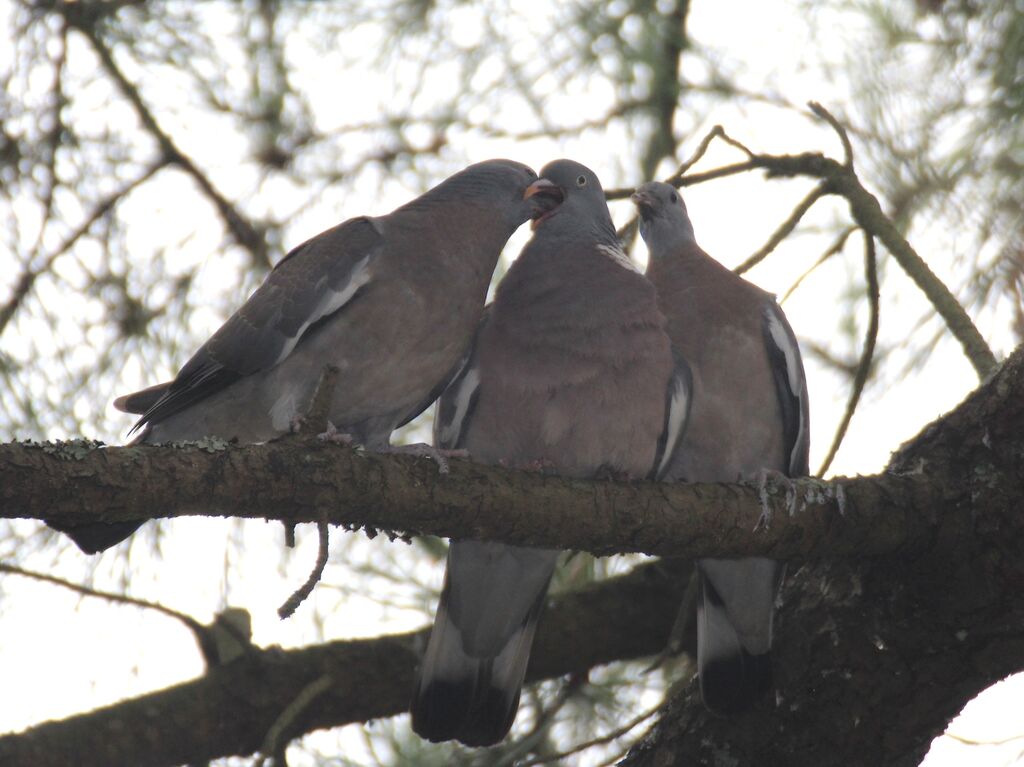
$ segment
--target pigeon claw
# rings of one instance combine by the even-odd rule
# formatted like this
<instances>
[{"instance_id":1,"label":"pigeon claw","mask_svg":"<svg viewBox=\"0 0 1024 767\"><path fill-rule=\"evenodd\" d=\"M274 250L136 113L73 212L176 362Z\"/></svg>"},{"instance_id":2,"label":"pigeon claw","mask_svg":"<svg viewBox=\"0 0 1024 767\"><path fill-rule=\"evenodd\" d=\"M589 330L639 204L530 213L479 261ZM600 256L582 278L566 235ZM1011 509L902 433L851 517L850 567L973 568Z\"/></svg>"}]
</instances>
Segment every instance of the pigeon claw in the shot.
<instances>
[{"instance_id":1,"label":"pigeon claw","mask_svg":"<svg viewBox=\"0 0 1024 767\"><path fill-rule=\"evenodd\" d=\"M449 473L449 458L469 458L468 451L461 449L442 449L423 443L416 443L407 445L385 447L378 452L386 454L402 454L429 458L437 464L439 474L445 475Z\"/></svg>"}]
</instances>

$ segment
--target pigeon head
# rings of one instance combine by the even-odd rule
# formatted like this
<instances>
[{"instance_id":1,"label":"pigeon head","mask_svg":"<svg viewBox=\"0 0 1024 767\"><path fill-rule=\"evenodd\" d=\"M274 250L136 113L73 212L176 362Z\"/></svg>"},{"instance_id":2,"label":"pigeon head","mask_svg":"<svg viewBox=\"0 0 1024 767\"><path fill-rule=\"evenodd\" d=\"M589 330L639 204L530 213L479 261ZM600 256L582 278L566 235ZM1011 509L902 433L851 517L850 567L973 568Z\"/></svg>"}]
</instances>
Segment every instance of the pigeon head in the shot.
<instances>
[{"instance_id":1,"label":"pigeon head","mask_svg":"<svg viewBox=\"0 0 1024 767\"><path fill-rule=\"evenodd\" d=\"M428 209L437 204L449 204L454 201L463 206L473 205L497 217L515 229L523 223L541 213L550 203L540 200L533 200L527 193L528 188L538 179L536 171L522 163L505 159L492 159L471 165L450 177L426 194L403 207Z\"/></svg>"},{"instance_id":2,"label":"pigeon head","mask_svg":"<svg viewBox=\"0 0 1024 767\"><path fill-rule=\"evenodd\" d=\"M678 190L668 184L660 182L650 182L640 186L630 198L637 207L640 218L640 233L650 249L654 248L695 242L693 228L688 215L686 207Z\"/></svg>"},{"instance_id":3,"label":"pigeon head","mask_svg":"<svg viewBox=\"0 0 1024 767\"><path fill-rule=\"evenodd\" d=\"M553 235L578 233L581 224L597 230L602 236L610 234L613 241L618 243L601 184L595 173L585 166L572 160L562 159L547 164L541 171L540 177L527 192L535 196L543 196L554 204L534 219L531 228Z\"/></svg>"}]
</instances>

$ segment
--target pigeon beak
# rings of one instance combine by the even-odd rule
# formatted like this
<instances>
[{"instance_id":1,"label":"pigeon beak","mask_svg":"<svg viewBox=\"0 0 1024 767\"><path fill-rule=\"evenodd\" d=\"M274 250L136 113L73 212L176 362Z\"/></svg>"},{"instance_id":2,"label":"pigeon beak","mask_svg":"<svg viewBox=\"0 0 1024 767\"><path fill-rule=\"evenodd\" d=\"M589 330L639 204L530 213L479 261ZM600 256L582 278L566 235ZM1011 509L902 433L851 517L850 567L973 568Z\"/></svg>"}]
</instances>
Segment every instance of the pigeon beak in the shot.
<instances>
[{"instance_id":1,"label":"pigeon beak","mask_svg":"<svg viewBox=\"0 0 1024 767\"><path fill-rule=\"evenodd\" d=\"M539 178L528 186L523 194L523 200L531 200L533 211L531 217L532 218L531 229L536 230L539 225L556 213L560 206L564 202L565 196L561 188L556 184L545 178Z\"/></svg>"},{"instance_id":2,"label":"pigeon beak","mask_svg":"<svg viewBox=\"0 0 1024 767\"><path fill-rule=\"evenodd\" d=\"M635 191L630 198L643 218L648 219L653 216L655 206L653 198L647 193L642 191Z\"/></svg>"}]
</instances>

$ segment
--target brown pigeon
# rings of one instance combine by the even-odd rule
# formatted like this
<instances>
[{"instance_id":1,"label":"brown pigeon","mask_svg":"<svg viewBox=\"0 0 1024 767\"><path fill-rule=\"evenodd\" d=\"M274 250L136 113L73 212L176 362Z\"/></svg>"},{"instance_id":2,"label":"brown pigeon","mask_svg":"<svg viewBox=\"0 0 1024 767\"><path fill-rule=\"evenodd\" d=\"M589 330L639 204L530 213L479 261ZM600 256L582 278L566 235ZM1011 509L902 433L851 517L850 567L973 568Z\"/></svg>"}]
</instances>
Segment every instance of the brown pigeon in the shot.
<instances>
[{"instance_id":1,"label":"brown pigeon","mask_svg":"<svg viewBox=\"0 0 1024 767\"><path fill-rule=\"evenodd\" d=\"M287 431L295 420L305 414L322 371L329 364L340 369L328 420L340 431L371 450L387 449L391 431L418 415L439 395L465 354L480 317L493 269L505 242L518 227L552 203L525 193L538 176L527 165L507 160L492 160L472 165L386 216L353 218L306 241L285 256L256 291L192 357L173 380L116 400L118 409L143 414L133 429L143 429L136 442L150 444L212 436L248 444L268 440ZM130 536L140 522L54 526L66 533L88 554L100 551Z\"/></svg>"},{"instance_id":2,"label":"brown pigeon","mask_svg":"<svg viewBox=\"0 0 1024 767\"><path fill-rule=\"evenodd\" d=\"M650 251L647 275L657 290L661 309L669 320L669 334L676 349L693 366L694 402L683 440L665 479L701 482L733 482L743 479L762 479L771 470L792 477L808 475L808 401L806 380L796 337L774 297L726 269L697 246L686 208L676 188L654 181L639 188L632 198L640 213L640 232ZM782 563L759 557L739 559L702 559L698 561L698 669L703 701L710 710L728 714L748 707L772 685L770 656L774 603L783 572Z\"/></svg>"},{"instance_id":3,"label":"brown pigeon","mask_svg":"<svg viewBox=\"0 0 1024 767\"><path fill-rule=\"evenodd\" d=\"M676 442L684 429L689 400L689 376L685 363L674 357L653 288L622 251L596 174L576 162L561 159L546 166L529 193L562 203L534 220L535 233L502 281L478 333L468 362L439 401L435 445L467 449L475 461L552 472L573 477L657 477L670 463ZM418 675L411 710L414 731L432 741L456 739L473 746L489 746L505 737L515 717L533 636L559 552L464 539L451 544L443 590L430 639Z\"/></svg>"}]
</instances>

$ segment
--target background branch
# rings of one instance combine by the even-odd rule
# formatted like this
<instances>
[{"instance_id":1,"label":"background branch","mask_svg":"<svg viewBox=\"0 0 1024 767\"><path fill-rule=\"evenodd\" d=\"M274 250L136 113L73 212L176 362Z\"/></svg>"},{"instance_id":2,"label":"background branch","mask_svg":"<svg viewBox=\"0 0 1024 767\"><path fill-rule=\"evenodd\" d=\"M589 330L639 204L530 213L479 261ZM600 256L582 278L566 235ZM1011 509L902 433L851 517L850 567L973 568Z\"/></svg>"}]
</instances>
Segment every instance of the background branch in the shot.
<instances>
[{"instance_id":1,"label":"background branch","mask_svg":"<svg viewBox=\"0 0 1024 767\"><path fill-rule=\"evenodd\" d=\"M869 301L869 321L861 357L852 383L851 392L843 417L837 429L831 445L817 473L818 476L823 476L831 464L845 436L872 368L879 326L880 300L875 247L873 237L865 232L865 268L866 290Z\"/></svg>"},{"instance_id":2,"label":"background branch","mask_svg":"<svg viewBox=\"0 0 1024 767\"><path fill-rule=\"evenodd\" d=\"M63 720L42 724L23 733L0 737L0 763L8 767L159 767L198 762L232 754L248 754L259 750L287 705L324 676L332 677L335 685L319 694L315 704L297 712L287 728L291 735L405 712L412 689L414 666L428 636L425 630L366 640L338 641L296 650L254 652L237 661L214 669L199 679ZM539 627L527 677L534 680L578 673L613 660L642 657L661 650L692 567L689 563L655 562L580 591L552 597Z\"/></svg>"},{"instance_id":3,"label":"background branch","mask_svg":"<svg viewBox=\"0 0 1024 767\"><path fill-rule=\"evenodd\" d=\"M763 259L793 228L806 211L824 193L836 194L846 198L855 221L866 232L878 238L927 297L959 342L980 379L984 380L996 367L996 359L990 348L960 303L899 231L891 219L883 212L877 199L862 186L852 165L852 151L849 140L838 121L819 104L813 103L812 110L837 130L843 143L846 159L842 164L819 153L809 152L797 155L768 155L756 153L723 131L712 131L714 136L738 148L748 156L747 161L673 179L677 187L692 185L756 169L767 170L769 178L804 176L822 179L822 184L805 198L762 250L737 269L742 272ZM604 193L608 200L624 199L633 192L631 188L611 188Z\"/></svg>"}]
</instances>

